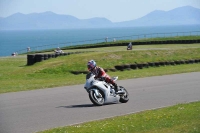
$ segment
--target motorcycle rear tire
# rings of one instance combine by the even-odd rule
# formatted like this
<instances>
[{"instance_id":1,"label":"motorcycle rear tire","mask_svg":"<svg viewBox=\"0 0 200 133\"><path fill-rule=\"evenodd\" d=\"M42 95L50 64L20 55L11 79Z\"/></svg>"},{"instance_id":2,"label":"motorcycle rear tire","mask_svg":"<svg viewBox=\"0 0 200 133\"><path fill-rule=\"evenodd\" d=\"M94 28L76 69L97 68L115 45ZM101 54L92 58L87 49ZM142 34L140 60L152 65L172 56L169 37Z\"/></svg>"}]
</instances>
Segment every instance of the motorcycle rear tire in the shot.
<instances>
[{"instance_id":1,"label":"motorcycle rear tire","mask_svg":"<svg viewBox=\"0 0 200 133\"><path fill-rule=\"evenodd\" d=\"M98 93L101 93L102 97L103 98L97 98L97 97L94 91L92 89L89 93L89 97L91 101L94 105L101 106L104 104L104 99L103 95L101 91Z\"/></svg>"},{"instance_id":2,"label":"motorcycle rear tire","mask_svg":"<svg viewBox=\"0 0 200 133\"><path fill-rule=\"evenodd\" d=\"M120 86L120 90L126 91L125 92L125 94L121 96L120 97L119 101L122 103L125 103L129 101L129 96L128 92L124 87Z\"/></svg>"}]
</instances>

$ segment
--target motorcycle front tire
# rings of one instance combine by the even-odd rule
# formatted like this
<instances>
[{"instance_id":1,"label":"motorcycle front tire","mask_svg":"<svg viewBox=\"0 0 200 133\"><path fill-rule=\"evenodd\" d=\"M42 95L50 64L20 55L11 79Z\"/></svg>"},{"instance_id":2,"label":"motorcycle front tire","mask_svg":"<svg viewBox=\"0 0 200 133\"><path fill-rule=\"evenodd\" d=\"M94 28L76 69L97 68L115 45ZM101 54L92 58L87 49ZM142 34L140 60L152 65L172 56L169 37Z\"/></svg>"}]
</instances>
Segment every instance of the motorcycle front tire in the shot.
<instances>
[{"instance_id":1,"label":"motorcycle front tire","mask_svg":"<svg viewBox=\"0 0 200 133\"><path fill-rule=\"evenodd\" d=\"M100 98L97 97L94 91L95 90L91 90L89 93L89 97L91 101L94 105L101 106L104 104L104 99L103 95L99 90L99 94L100 93L102 97Z\"/></svg>"}]
</instances>

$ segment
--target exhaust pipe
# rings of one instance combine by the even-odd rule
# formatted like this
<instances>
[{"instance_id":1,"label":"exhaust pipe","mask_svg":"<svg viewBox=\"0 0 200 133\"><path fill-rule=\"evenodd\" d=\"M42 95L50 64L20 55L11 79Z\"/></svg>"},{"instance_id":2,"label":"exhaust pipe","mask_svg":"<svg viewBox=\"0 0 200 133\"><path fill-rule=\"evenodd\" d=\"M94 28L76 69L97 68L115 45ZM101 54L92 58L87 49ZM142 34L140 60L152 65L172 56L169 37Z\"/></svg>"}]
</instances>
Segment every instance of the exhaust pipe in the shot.
<instances>
[{"instance_id":1,"label":"exhaust pipe","mask_svg":"<svg viewBox=\"0 0 200 133\"><path fill-rule=\"evenodd\" d=\"M122 95L126 93L123 91L119 91L115 93L117 94L121 94Z\"/></svg>"}]
</instances>

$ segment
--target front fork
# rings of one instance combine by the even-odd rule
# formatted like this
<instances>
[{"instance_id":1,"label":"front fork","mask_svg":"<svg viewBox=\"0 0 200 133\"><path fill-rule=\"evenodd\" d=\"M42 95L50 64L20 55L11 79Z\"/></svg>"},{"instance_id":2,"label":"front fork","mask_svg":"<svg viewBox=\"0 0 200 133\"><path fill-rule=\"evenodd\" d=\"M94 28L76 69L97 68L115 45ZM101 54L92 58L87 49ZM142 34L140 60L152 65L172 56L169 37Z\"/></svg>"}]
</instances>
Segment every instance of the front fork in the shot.
<instances>
[{"instance_id":1,"label":"front fork","mask_svg":"<svg viewBox=\"0 0 200 133\"><path fill-rule=\"evenodd\" d=\"M95 95L99 98L103 97L102 96L97 89L93 89L95 93Z\"/></svg>"}]
</instances>

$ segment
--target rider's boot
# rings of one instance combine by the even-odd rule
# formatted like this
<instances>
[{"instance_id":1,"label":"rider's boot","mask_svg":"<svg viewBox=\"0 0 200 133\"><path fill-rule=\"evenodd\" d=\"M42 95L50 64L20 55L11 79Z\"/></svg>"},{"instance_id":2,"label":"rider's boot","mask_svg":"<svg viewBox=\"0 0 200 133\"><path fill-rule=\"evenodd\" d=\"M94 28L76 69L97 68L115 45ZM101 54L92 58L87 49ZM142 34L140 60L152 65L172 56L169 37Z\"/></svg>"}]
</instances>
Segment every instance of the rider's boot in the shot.
<instances>
[{"instance_id":1,"label":"rider's boot","mask_svg":"<svg viewBox=\"0 0 200 133\"><path fill-rule=\"evenodd\" d=\"M115 94L124 94L126 92L122 91L119 91L120 89L115 82L114 86Z\"/></svg>"},{"instance_id":2,"label":"rider's boot","mask_svg":"<svg viewBox=\"0 0 200 133\"><path fill-rule=\"evenodd\" d=\"M115 92L117 95L118 90L118 86L115 82L114 87Z\"/></svg>"}]
</instances>

